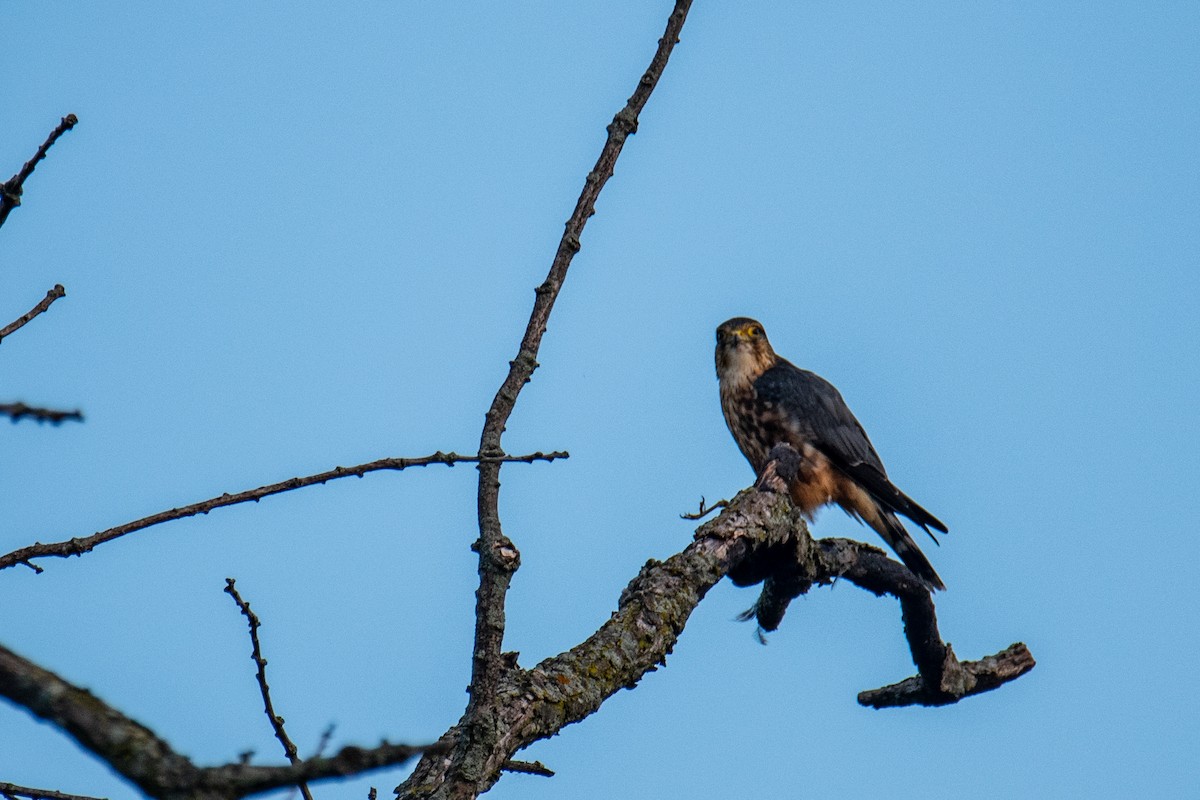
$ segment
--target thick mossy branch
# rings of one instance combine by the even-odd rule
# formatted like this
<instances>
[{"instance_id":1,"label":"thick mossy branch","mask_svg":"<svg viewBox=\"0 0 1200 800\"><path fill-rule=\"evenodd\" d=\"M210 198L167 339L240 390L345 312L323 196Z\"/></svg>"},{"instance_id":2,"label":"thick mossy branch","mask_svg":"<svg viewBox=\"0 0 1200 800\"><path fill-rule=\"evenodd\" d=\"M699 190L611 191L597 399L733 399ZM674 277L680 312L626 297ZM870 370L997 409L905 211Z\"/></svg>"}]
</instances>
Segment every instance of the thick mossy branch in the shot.
<instances>
[{"instance_id":1,"label":"thick mossy branch","mask_svg":"<svg viewBox=\"0 0 1200 800\"><path fill-rule=\"evenodd\" d=\"M495 715L492 719L497 745L472 772L482 782L481 791L491 787L516 752L536 741L550 736L597 711L605 700L622 688L633 688L643 676L665 663L694 608L718 581L755 552L771 550L789 542L798 530L808 537L804 521L785 496L749 489L738 495L720 516L700 527L693 544L665 561L650 560L620 595L617 611L591 637L565 653L547 659L528 671L511 666L499 682ZM445 782L450 765L443 758L425 757L396 794L407 797L438 798L451 796ZM466 718L446 735L453 738L466 725Z\"/></svg>"},{"instance_id":2,"label":"thick mossy branch","mask_svg":"<svg viewBox=\"0 0 1200 800\"><path fill-rule=\"evenodd\" d=\"M765 593L756 606L761 624L765 605L778 622L791 598L842 577L876 594L890 594L900 599L906 635L920 674L894 686L859 695L860 703L877 707L905 705L944 705L997 687L1027 672L1035 664L1026 647L1019 644L977 662L959 662L939 633L930 590L902 564L891 560L878 548L845 539L812 540L804 520L785 494L754 488L741 492L719 516L697 529L693 544L665 561L649 561L620 595L616 612L585 642L526 671L517 667L513 658L499 684L495 715L489 719L497 746L471 770L486 791L517 752L596 712L606 699L622 688L633 688L642 677L665 663L693 610L713 585L726 576L743 586L762 581ZM450 764L445 758L426 757L396 793L404 797L447 798L446 777ZM464 730L466 719L443 737L452 742Z\"/></svg>"}]
</instances>

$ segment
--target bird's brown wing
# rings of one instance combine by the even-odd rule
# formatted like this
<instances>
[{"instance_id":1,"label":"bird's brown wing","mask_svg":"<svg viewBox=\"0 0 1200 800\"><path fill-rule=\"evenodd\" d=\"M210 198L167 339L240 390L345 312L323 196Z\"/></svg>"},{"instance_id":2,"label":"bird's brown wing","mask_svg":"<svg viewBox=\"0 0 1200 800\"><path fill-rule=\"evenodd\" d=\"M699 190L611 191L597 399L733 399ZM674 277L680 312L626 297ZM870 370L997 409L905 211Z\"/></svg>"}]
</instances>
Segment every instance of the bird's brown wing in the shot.
<instances>
[{"instance_id":1,"label":"bird's brown wing","mask_svg":"<svg viewBox=\"0 0 1200 800\"><path fill-rule=\"evenodd\" d=\"M792 434L816 447L843 473L866 491L885 510L906 515L928 532L930 527L947 532L944 524L891 483L882 462L862 426L854 416L835 387L817 374L799 368L780 358L778 363L760 376L754 385L758 403L768 405L784 422Z\"/></svg>"}]
</instances>

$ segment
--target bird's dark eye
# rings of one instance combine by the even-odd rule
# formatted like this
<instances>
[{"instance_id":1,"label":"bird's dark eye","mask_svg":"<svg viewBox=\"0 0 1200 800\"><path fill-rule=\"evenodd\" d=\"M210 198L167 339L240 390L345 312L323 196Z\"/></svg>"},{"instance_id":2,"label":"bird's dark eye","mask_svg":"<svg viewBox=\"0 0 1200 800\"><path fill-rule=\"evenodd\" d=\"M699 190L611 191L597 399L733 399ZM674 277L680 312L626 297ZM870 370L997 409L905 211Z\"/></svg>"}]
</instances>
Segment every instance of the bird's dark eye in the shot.
<instances>
[{"instance_id":1,"label":"bird's dark eye","mask_svg":"<svg viewBox=\"0 0 1200 800\"><path fill-rule=\"evenodd\" d=\"M751 328L749 332L752 337L757 337L763 335L763 331L762 328L756 326Z\"/></svg>"}]
</instances>

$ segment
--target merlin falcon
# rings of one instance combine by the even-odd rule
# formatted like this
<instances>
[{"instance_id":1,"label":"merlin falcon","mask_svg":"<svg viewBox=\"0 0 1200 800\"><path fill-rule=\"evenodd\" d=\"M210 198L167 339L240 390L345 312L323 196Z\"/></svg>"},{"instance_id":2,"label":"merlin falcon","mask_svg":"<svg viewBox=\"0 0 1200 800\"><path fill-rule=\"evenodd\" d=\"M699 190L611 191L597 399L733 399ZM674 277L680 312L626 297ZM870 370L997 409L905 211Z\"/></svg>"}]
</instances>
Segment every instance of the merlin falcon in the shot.
<instances>
[{"instance_id":1,"label":"merlin falcon","mask_svg":"<svg viewBox=\"0 0 1200 800\"><path fill-rule=\"evenodd\" d=\"M800 468L788 488L793 501L809 518L823 505L835 503L876 531L909 569L933 589L944 589L945 585L896 515L901 513L930 533L930 528L946 533L948 527L893 485L865 431L834 386L816 374L799 368L775 354L762 325L751 318L737 317L717 327L716 366L723 415L741 452L761 479L772 447L781 443L790 445L800 455Z\"/></svg>"}]
</instances>

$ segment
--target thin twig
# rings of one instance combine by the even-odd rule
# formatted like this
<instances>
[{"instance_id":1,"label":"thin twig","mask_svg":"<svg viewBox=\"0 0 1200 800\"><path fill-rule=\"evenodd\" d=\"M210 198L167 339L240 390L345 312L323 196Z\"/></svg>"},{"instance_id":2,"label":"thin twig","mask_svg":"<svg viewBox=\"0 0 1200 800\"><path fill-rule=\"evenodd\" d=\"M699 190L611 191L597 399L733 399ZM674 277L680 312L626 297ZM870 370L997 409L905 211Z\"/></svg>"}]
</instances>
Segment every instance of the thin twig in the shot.
<instances>
[{"instance_id":1,"label":"thin twig","mask_svg":"<svg viewBox=\"0 0 1200 800\"><path fill-rule=\"evenodd\" d=\"M515 760L509 760L502 765L501 769L507 772L528 774L546 777L553 777L556 773L548 768L539 761L530 762Z\"/></svg>"},{"instance_id":2,"label":"thin twig","mask_svg":"<svg viewBox=\"0 0 1200 800\"><path fill-rule=\"evenodd\" d=\"M238 592L233 578L226 578L225 592L229 594L247 620L252 646L252 659L257 666L256 677L264 705L264 710L274 731L276 737L280 742L289 761L294 765L301 762L297 747L288 735L284 727L285 721L274 709L266 676L267 661L262 655L258 631L261 625L260 619L252 610L249 603L242 598ZM307 784L302 781L297 784L305 800L314 800Z\"/></svg>"},{"instance_id":3,"label":"thin twig","mask_svg":"<svg viewBox=\"0 0 1200 800\"><path fill-rule=\"evenodd\" d=\"M317 745L313 752L313 758L321 757L324 753L330 742L336 729L335 723L331 723L322 731Z\"/></svg>"},{"instance_id":4,"label":"thin twig","mask_svg":"<svg viewBox=\"0 0 1200 800\"><path fill-rule=\"evenodd\" d=\"M58 791L37 789L19 786L10 783L0 782L0 796L7 798L25 797L31 800L102 800L104 799L80 795L64 793Z\"/></svg>"},{"instance_id":5,"label":"thin twig","mask_svg":"<svg viewBox=\"0 0 1200 800\"><path fill-rule=\"evenodd\" d=\"M20 204L23 191L23 184L57 139L77 124L78 120L74 114L69 114L62 118L59 124L51 133L47 139L38 149L33 158L26 162L18 173L0 186L0 227L4 224L11 210Z\"/></svg>"},{"instance_id":6,"label":"thin twig","mask_svg":"<svg viewBox=\"0 0 1200 800\"><path fill-rule=\"evenodd\" d=\"M331 722L322 732L311 758L318 758L323 755L331 740L337 725ZM296 787L293 787L288 794L288 798L294 797L296 792Z\"/></svg>"},{"instance_id":7,"label":"thin twig","mask_svg":"<svg viewBox=\"0 0 1200 800\"><path fill-rule=\"evenodd\" d=\"M693 521L697 521L707 516L717 509L723 509L728 505L728 501L723 499L716 502L710 506L706 505L706 501L703 495L700 500L698 512L692 513L681 513L680 518L686 520Z\"/></svg>"},{"instance_id":8,"label":"thin twig","mask_svg":"<svg viewBox=\"0 0 1200 800\"><path fill-rule=\"evenodd\" d=\"M24 418L30 418L39 423L49 423L56 426L67 420L78 421L82 422L85 418L80 410L67 411L29 406L22 402L0 404L0 416L9 416L14 424Z\"/></svg>"},{"instance_id":9,"label":"thin twig","mask_svg":"<svg viewBox=\"0 0 1200 800\"><path fill-rule=\"evenodd\" d=\"M10 335L47 310L57 300L65 296L65 288L60 284L56 284L46 295L43 299L28 312L0 330L0 343L6 337Z\"/></svg>"},{"instance_id":10,"label":"thin twig","mask_svg":"<svg viewBox=\"0 0 1200 800\"><path fill-rule=\"evenodd\" d=\"M40 573L43 569L30 561L36 558L77 556L89 552L99 545L133 532L166 522L207 513L214 509L252 501L256 502L265 497L350 476L360 477L369 472L384 470L399 470L436 464L452 465L460 463L520 462L549 461L570 457L567 452L535 453L521 456L491 455L485 457L438 452L428 456L416 458L387 458L347 468L342 467L305 477L300 477L233 494L226 494L193 504L165 511L84 537L45 544L36 543L0 557L0 570L22 564Z\"/></svg>"}]
</instances>

